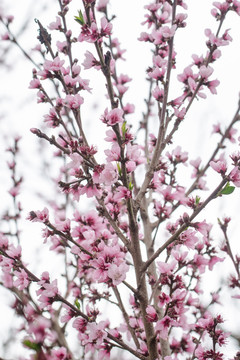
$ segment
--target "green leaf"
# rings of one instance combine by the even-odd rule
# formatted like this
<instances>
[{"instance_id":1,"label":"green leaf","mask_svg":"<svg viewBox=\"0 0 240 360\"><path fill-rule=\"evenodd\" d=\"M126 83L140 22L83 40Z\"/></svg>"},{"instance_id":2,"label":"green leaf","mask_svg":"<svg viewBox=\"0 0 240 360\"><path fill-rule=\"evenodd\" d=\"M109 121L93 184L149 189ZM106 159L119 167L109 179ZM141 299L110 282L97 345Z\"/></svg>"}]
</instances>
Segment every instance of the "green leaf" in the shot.
<instances>
[{"instance_id":1,"label":"green leaf","mask_svg":"<svg viewBox=\"0 0 240 360\"><path fill-rule=\"evenodd\" d=\"M117 167L119 175L121 176L122 174L120 163L117 163Z\"/></svg>"},{"instance_id":2,"label":"green leaf","mask_svg":"<svg viewBox=\"0 0 240 360\"><path fill-rule=\"evenodd\" d=\"M124 139L125 139L126 129L127 131L126 126L126 121L124 121L122 125L122 134Z\"/></svg>"},{"instance_id":3,"label":"green leaf","mask_svg":"<svg viewBox=\"0 0 240 360\"><path fill-rule=\"evenodd\" d=\"M80 310L80 303L78 299L76 297L74 304L75 302L75 306Z\"/></svg>"},{"instance_id":4,"label":"green leaf","mask_svg":"<svg viewBox=\"0 0 240 360\"><path fill-rule=\"evenodd\" d=\"M200 202L200 197L198 196L196 196L195 202L197 206Z\"/></svg>"},{"instance_id":5,"label":"green leaf","mask_svg":"<svg viewBox=\"0 0 240 360\"><path fill-rule=\"evenodd\" d=\"M76 20L82 27L85 23L82 12L80 9L78 12L78 16L73 17L75 18L75 22Z\"/></svg>"},{"instance_id":6,"label":"green leaf","mask_svg":"<svg viewBox=\"0 0 240 360\"><path fill-rule=\"evenodd\" d=\"M32 342L29 340L25 340L24 339L23 344L30 349L35 350L37 353L41 348L41 346L37 343Z\"/></svg>"},{"instance_id":7,"label":"green leaf","mask_svg":"<svg viewBox=\"0 0 240 360\"><path fill-rule=\"evenodd\" d=\"M218 194L219 195L228 195L232 193L234 193L232 192L236 189L235 188L234 186L230 186L229 181L225 186Z\"/></svg>"},{"instance_id":8,"label":"green leaf","mask_svg":"<svg viewBox=\"0 0 240 360\"><path fill-rule=\"evenodd\" d=\"M131 192L133 189L133 185L130 180L128 187Z\"/></svg>"}]
</instances>

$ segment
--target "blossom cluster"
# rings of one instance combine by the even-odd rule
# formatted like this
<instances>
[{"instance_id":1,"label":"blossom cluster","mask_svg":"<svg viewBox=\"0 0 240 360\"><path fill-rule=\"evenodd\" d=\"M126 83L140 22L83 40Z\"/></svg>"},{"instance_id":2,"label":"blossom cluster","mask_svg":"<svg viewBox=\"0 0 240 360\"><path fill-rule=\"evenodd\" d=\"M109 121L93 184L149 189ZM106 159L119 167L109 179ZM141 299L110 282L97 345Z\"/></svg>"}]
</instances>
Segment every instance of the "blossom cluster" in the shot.
<instances>
[{"instance_id":1,"label":"blossom cluster","mask_svg":"<svg viewBox=\"0 0 240 360\"><path fill-rule=\"evenodd\" d=\"M212 77L215 63L221 56L221 49L232 41L229 30L221 30L229 11L240 14L240 1L234 0L213 3L212 14L218 26L216 32L206 28L206 54L193 54L191 62L176 78L183 86L178 98L170 98L169 89L172 70L177 69L177 54L174 47L175 36L187 26L187 3L181 0L167 1L152 1L144 7L146 14L142 25L148 29L140 34L138 40L150 44L153 53L152 60L146 71L149 89L138 131L134 133L130 119L135 117L135 104L126 100L132 79L128 74L118 73L118 65L125 52L118 39L113 36L115 15L110 16L109 0L82 0L81 9L75 17L78 33L69 28L71 0L59 0L59 11L48 26L36 19L39 29L39 44L35 49L44 59L39 65L28 54L27 56L35 65L29 87L37 92L37 102L48 106L41 129L31 128L32 133L54 147L53 162L61 163L58 176L54 180L55 195L42 210L30 208L27 217L33 229L40 223L42 227L42 238L52 257L56 255L63 260L63 268L59 270L59 278L53 278L47 269L43 269L40 276L34 273L32 265L25 263L21 232L22 208L19 199L23 178L17 175L18 137L8 151L12 157L8 164L13 184L9 191L13 204L13 213L7 211L1 218L9 227L9 231L2 230L0 234L0 250L1 284L16 296L13 307L22 320L20 331L23 345L31 352L28 359L70 360L75 358L96 359L114 359L120 353L122 358L130 356L143 360L224 359L224 349L231 334L223 328L224 319L213 310L221 304L219 292L215 291L207 304L203 297L202 279L204 274L219 268L228 256L236 270L227 281L234 300L239 301L240 277L240 257L233 253L229 239L229 217L219 218L218 224L222 232L223 244L219 247L214 236L214 225L208 221L206 212L202 212L210 203L232 194L236 187L240 187L240 151L228 153L227 144L237 143L237 131L234 127L239 120L240 106L225 132L220 124L214 125L214 132L219 139L207 164L199 157L193 160L185 148L174 142L174 135L187 117L194 100L217 94L218 79ZM100 114L94 113L96 128L105 126L104 155L100 155L96 144L89 143L87 127L84 121L86 97L91 97L94 86L83 74L101 72L106 91L107 106L101 106ZM1 15L0 19L8 33L1 36L4 41L19 45L9 28L14 17ZM214 188L209 181L208 173L215 176L217 183ZM79 49L84 44L89 50L80 56ZM53 45L51 31L56 33L59 40ZM70 348L72 333L78 346ZM179 174L183 169L189 176L183 179ZM12 222L17 232L12 231Z\"/></svg>"}]
</instances>

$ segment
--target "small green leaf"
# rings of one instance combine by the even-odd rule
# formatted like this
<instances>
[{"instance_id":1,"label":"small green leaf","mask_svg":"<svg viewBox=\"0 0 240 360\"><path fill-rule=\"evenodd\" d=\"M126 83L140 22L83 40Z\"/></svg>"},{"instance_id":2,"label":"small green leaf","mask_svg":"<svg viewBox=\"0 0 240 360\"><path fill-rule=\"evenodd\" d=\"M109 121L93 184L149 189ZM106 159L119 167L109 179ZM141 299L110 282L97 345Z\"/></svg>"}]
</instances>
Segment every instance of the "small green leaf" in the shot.
<instances>
[{"instance_id":1,"label":"small green leaf","mask_svg":"<svg viewBox=\"0 0 240 360\"><path fill-rule=\"evenodd\" d=\"M75 302L75 306L80 310L80 303L78 299L76 297L74 304Z\"/></svg>"},{"instance_id":2,"label":"small green leaf","mask_svg":"<svg viewBox=\"0 0 240 360\"><path fill-rule=\"evenodd\" d=\"M122 174L120 163L117 163L117 167L119 175L121 176Z\"/></svg>"},{"instance_id":3,"label":"small green leaf","mask_svg":"<svg viewBox=\"0 0 240 360\"><path fill-rule=\"evenodd\" d=\"M122 134L124 139L125 139L125 135L127 130L126 127L126 121L124 121L122 125Z\"/></svg>"},{"instance_id":4,"label":"small green leaf","mask_svg":"<svg viewBox=\"0 0 240 360\"><path fill-rule=\"evenodd\" d=\"M23 341L23 344L30 349L35 350L37 353L41 348L41 346L37 343L31 342L31 341L26 339L26 340Z\"/></svg>"},{"instance_id":5,"label":"small green leaf","mask_svg":"<svg viewBox=\"0 0 240 360\"><path fill-rule=\"evenodd\" d=\"M234 193L232 192L236 189L235 188L234 186L230 186L229 181L225 186L218 194L219 195L228 195L232 193Z\"/></svg>"},{"instance_id":6,"label":"small green leaf","mask_svg":"<svg viewBox=\"0 0 240 360\"><path fill-rule=\"evenodd\" d=\"M195 202L197 206L200 202L200 197L198 196L196 196Z\"/></svg>"},{"instance_id":7,"label":"small green leaf","mask_svg":"<svg viewBox=\"0 0 240 360\"><path fill-rule=\"evenodd\" d=\"M131 192L133 189L133 185L130 180L128 187Z\"/></svg>"},{"instance_id":8,"label":"small green leaf","mask_svg":"<svg viewBox=\"0 0 240 360\"><path fill-rule=\"evenodd\" d=\"M76 20L82 27L85 23L82 12L80 9L78 12L78 16L73 17L75 18L75 22Z\"/></svg>"}]
</instances>

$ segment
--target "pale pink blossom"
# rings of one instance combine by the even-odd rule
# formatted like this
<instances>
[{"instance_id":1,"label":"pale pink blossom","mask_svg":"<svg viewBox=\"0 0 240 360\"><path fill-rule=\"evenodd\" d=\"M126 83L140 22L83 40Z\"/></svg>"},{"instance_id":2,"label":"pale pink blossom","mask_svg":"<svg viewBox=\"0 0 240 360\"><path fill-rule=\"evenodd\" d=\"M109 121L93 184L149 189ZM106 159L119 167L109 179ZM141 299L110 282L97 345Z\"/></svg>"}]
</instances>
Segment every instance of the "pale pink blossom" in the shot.
<instances>
[{"instance_id":1,"label":"pale pink blossom","mask_svg":"<svg viewBox=\"0 0 240 360\"><path fill-rule=\"evenodd\" d=\"M47 125L49 127L54 128L59 126L61 120L59 118L57 113L56 112L55 108L51 108L49 111L49 114L44 115L44 121Z\"/></svg>"},{"instance_id":2,"label":"pale pink blossom","mask_svg":"<svg viewBox=\"0 0 240 360\"><path fill-rule=\"evenodd\" d=\"M61 20L59 16L56 16L56 20L55 22L51 22L48 27L50 30L60 30L61 28Z\"/></svg>"},{"instance_id":3,"label":"pale pink blossom","mask_svg":"<svg viewBox=\"0 0 240 360\"><path fill-rule=\"evenodd\" d=\"M111 163L106 164L103 170L100 175L100 179L99 177L100 182L102 182L106 185L111 185L115 183L118 179L118 171L116 167L110 162Z\"/></svg>"},{"instance_id":4,"label":"pale pink blossom","mask_svg":"<svg viewBox=\"0 0 240 360\"><path fill-rule=\"evenodd\" d=\"M46 59L43 65L44 69L44 70L53 71L60 71L65 61L66 60L61 60L58 55L57 57L55 57L53 61L47 60Z\"/></svg>"},{"instance_id":5,"label":"pale pink blossom","mask_svg":"<svg viewBox=\"0 0 240 360\"><path fill-rule=\"evenodd\" d=\"M155 331L159 332L160 337L165 340L167 340L168 336L168 331L169 331L171 326L176 324L176 322L168 316L164 316L161 320L158 320L155 327Z\"/></svg>"},{"instance_id":6,"label":"pale pink blossom","mask_svg":"<svg viewBox=\"0 0 240 360\"><path fill-rule=\"evenodd\" d=\"M118 267L116 264L112 264L109 266L107 274L112 281L113 285L115 286L119 285L122 281L124 281L126 277L126 273L128 272L129 268L129 266L124 262L122 262Z\"/></svg>"},{"instance_id":7,"label":"pale pink blossom","mask_svg":"<svg viewBox=\"0 0 240 360\"><path fill-rule=\"evenodd\" d=\"M147 320L150 322L156 322L158 320L158 316L156 311L154 307L150 305L148 305L146 309L147 315Z\"/></svg>"},{"instance_id":8,"label":"pale pink blossom","mask_svg":"<svg viewBox=\"0 0 240 360\"><path fill-rule=\"evenodd\" d=\"M100 31L101 36L109 36L111 33L112 28L112 24L111 23L107 21L106 17L104 17L106 16L102 17L100 21L101 21L101 33Z\"/></svg>"},{"instance_id":9,"label":"pale pink blossom","mask_svg":"<svg viewBox=\"0 0 240 360\"><path fill-rule=\"evenodd\" d=\"M114 196L114 198L115 200L128 199L132 197L131 191L130 190L123 186L119 186L117 189L117 193Z\"/></svg>"},{"instance_id":10,"label":"pale pink blossom","mask_svg":"<svg viewBox=\"0 0 240 360\"><path fill-rule=\"evenodd\" d=\"M233 170L231 172L229 177L232 182L233 182L235 186L240 187L240 171L238 167L236 165Z\"/></svg>"},{"instance_id":11,"label":"pale pink blossom","mask_svg":"<svg viewBox=\"0 0 240 360\"><path fill-rule=\"evenodd\" d=\"M107 322L109 321L100 321L98 324L94 323L88 323L87 328L88 333L89 331L89 336L88 341L90 342L94 342L98 346L102 344L105 338L106 340L107 336L107 335L106 331L105 331L109 323Z\"/></svg>"},{"instance_id":12,"label":"pale pink blossom","mask_svg":"<svg viewBox=\"0 0 240 360\"><path fill-rule=\"evenodd\" d=\"M227 166L226 161L222 161L220 160L218 161L212 161L210 162L210 166L217 172L223 174L225 174L227 169Z\"/></svg>"},{"instance_id":13,"label":"pale pink blossom","mask_svg":"<svg viewBox=\"0 0 240 360\"><path fill-rule=\"evenodd\" d=\"M80 65L79 65L75 62L72 67L72 70L73 76L76 76L80 74L81 69Z\"/></svg>"},{"instance_id":14,"label":"pale pink blossom","mask_svg":"<svg viewBox=\"0 0 240 360\"><path fill-rule=\"evenodd\" d=\"M77 109L83 104L84 100L79 94L75 94L77 95L66 95L65 99L63 101L64 105L69 108L75 110Z\"/></svg>"},{"instance_id":15,"label":"pale pink blossom","mask_svg":"<svg viewBox=\"0 0 240 360\"><path fill-rule=\"evenodd\" d=\"M98 70L101 68L100 62L96 60L96 59L92 54L91 52L87 51L86 51L85 55L85 59L83 63L81 64L83 65L85 69L89 69L93 67Z\"/></svg>"},{"instance_id":16,"label":"pale pink blossom","mask_svg":"<svg viewBox=\"0 0 240 360\"><path fill-rule=\"evenodd\" d=\"M99 12L100 10L100 12L104 11L106 7L109 2L109 0L99 0L96 7Z\"/></svg>"},{"instance_id":17,"label":"pale pink blossom","mask_svg":"<svg viewBox=\"0 0 240 360\"><path fill-rule=\"evenodd\" d=\"M28 216L27 219L34 222L44 222L42 223L48 222L49 218L49 212L47 208L46 207L41 211L31 211Z\"/></svg>"},{"instance_id":18,"label":"pale pink blossom","mask_svg":"<svg viewBox=\"0 0 240 360\"><path fill-rule=\"evenodd\" d=\"M39 79L37 78L33 78L35 79L31 80L29 87L29 89L36 89L41 87L41 84Z\"/></svg>"},{"instance_id":19,"label":"pale pink blossom","mask_svg":"<svg viewBox=\"0 0 240 360\"><path fill-rule=\"evenodd\" d=\"M159 88L159 86L156 86L152 92L152 94L156 100L161 102L163 101L164 91L164 90Z\"/></svg>"},{"instance_id":20,"label":"pale pink blossom","mask_svg":"<svg viewBox=\"0 0 240 360\"><path fill-rule=\"evenodd\" d=\"M62 348L56 349L51 350L51 360L64 360L68 359L68 356L67 351L65 347L60 347Z\"/></svg>"},{"instance_id":21,"label":"pale pink blossom","mask_svg":"<svg viewBox=\"0 0 240 360\"><path fill-rule=\"evenodd\" d=\"M211 66L206 67L205 65L202 65L200 68L199 72L202 78L207 79L213 72L213 68L209 67Z\"/></svg>"},{"instance_id":22,"label":"pale pink blossom","mask_svg":"<svg viewBox=\"0 0 240 360\"><path fill-rule=\"evenodd\" d=\"M15 198L18 194L19 196L20 190L20 184L19 184L15 186L14 186L8 191L11 196Z\"/></svg>"},{"instance_id":23,"label":"pale pink blossom","mask_svg":"<svg viewBox=\"0 0 240 360\"><path fill-rule=\"evenodd\" d=\"M67 53L68 45L67 41L64 41L60 42L62 41L57 41L56 44L57 47L59 52L66 54Z\"/></svg>"},{"instance_id":24,"label":"pale pink blossom","mask_svg":"<svg viewBox=\"0 0 240 360\"><path fill-rule=\"evenodd\" d=\"M110 110L108 113L108 109L105 109L104 114L101 118L102 122L106 123L107 125L112 126L116 125L118 123L122 123L123 121L123 110L118 108L114 108L116 109Z\"/></svg>"},{"instance_id":25,"label":"pale pink blossom","mask_svg":"<svg viewBox=\"0 0 240 360\"><path fill-rule=\"evenodd\" d=\"M217 92L216 87L219 86L220 82L220 81L216 79L217 80L208 81L207 84L206 84L212 94L217 94Z\"/></svg>"},{"instance_id":26,"label":"pale pink blossom","mask_svg":"<svg viewBox=\"0 0 240 360\"><path fill-rule=\"evenodd\" d=\"M14 276L15 275L17 279L13 282L13 285L19 289L19 290L23 290L24 289L28 286L30 282L28 276L28 275L24 269L19 269L19 270L14 272Z\"/></svg>"},{"instance_id":27,"label":"pale pink blossom","mask_svg":"<svg viewBox=\"0 0 240 360\"><path fill-rule=\"evenodd\" d=\"M157 262L158 269L161 275L163 273L166 274L171 274L174 270L176 268L177 262L174 258L169 264L164 262L160 261Z\"/></svg>"},{"instance_id":28,"label":"pale pink blossom","mask_svg":"<svg viewBox=\"0 0 240 360\"><path fill-rule=\"evenodd\" d=\"M10 37L8 32L6 32L2 35L1 36L1 40L10 40Z\"/></svg>"}]
</instances>

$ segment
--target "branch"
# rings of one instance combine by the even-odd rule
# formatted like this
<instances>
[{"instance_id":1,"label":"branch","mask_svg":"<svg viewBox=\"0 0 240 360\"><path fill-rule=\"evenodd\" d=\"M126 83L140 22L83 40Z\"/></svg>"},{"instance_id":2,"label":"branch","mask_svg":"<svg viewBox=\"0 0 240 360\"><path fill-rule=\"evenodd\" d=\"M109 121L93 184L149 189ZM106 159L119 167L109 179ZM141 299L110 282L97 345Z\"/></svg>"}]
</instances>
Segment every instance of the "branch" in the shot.
<instances>
[{"instance_id":1,"label":"branch","mask_svg":"<svg viewBox=\"0 0 240 360\"><path fill-rule=\"evenodd\" d=\"M142 269L141 268L142 274L144 274L147 269L156 258L172 243L176 240L179 236L188 226L188 224L183 224L164 244L163 246L158 249L152 257L145 262ZM217 187L209 196L193 213L189 218L188 222L190 223L206 206L209 202L216 198L221 190L227 182L228 180L226 176Z\"/></svg>"}]
</instances>

